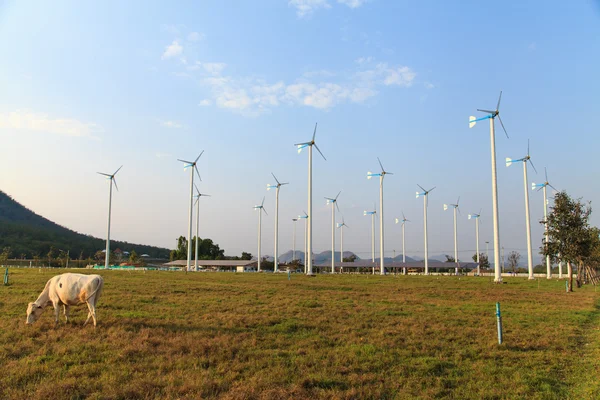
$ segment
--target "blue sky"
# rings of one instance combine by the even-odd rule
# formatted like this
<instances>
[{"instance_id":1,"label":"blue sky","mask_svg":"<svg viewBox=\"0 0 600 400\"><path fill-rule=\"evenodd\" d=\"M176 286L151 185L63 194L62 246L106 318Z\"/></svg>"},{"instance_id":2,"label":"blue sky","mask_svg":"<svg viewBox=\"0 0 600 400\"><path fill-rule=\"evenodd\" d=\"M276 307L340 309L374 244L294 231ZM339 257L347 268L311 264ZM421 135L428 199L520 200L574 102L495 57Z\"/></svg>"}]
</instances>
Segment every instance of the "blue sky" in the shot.
<instances>
[{"instance_id":1,"label":"blue sky","mask_svg":"<svg viewBox=\"0 0 600 400\"><path fill-rule=\"evenodd\" d=\"M213 238L230 256L245 251L256 253L257 214L252 207L264 197L268 216L263 219L263 253L273 254L274 193L264 190L273 173L290 184L280 191L280 248L291 249L292 218L306 209L307 154L297 154L293 144L310 139L315 122L319 123L317 143L328 159L314 158L314 250L330 249L330 210L323 199L343 190L338 202L349 229L344 233L345 248L368 258L370 251L370 220L362 215L378 198L378 183L366 179L367 171L377 170L377 156L393 174L385 179L386 255L400 254L400 227L392 222L403 212L412 222L407 227L407 254L422 255L422 200L415 198L416 185L437 186L429 202L430 254L453 253L452 214L441 207L461 196L458 232L461 259L470 258L475 249L474 226L466 214L482 209L481 242L492 241L489 130L485 123L468 130L468 119L479 108L494 108L500 90L504 90L501 113L511 139L496 131L502 246L526 254L522 166L503 167L504 157L524 157L528 138L537 175L530 169L530 181L541 182L545 165L553 186L595 203L600 194L597 127L593 120L599 106L600 8L598 2L524 1L504 4L467 1L461 3L366 0L267 0L258 2L105 2L98 4L75 2L0 2L0 44L4 61L0 65L0 135L2 139L0 189L40 214L77 231L105 237L108 185L96 172L111 172L124 165L117 178L120 190L114 194L112 235L115 239L173 247L177 236L187 234L188 176L176 158L189 159L206 150L199 162L202 192L213 195L202 202L200 236ZM538 248L543 230L537 222L543 215L541 193L530 192L534 248ZM302 248L302 226L298 224L297 248ZM598 225L598 213L591 220Z\"/></svg>"}]
</instances>

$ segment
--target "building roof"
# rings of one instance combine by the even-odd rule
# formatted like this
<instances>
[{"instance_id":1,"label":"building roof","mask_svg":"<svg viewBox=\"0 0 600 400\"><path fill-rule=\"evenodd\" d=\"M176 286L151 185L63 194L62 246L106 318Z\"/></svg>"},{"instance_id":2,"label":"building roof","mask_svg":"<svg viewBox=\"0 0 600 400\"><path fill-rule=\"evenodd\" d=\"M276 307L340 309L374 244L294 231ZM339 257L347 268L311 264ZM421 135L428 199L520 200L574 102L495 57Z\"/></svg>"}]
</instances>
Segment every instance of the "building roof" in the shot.
<instances>
[{"instance_id":1,"label":"building roof","mask_svg":"<svg viewBox=\"0 0 600 400\"><path fill-rule=\"evenodd\" d=\"M379 268L379 261L373 262L369 260L357 260L354 262L335 262L335 267L352 268L373 268L371 267ZM416 261L414 262L408 262L404 263L400 262L389 262L384 265L385 268L400 268L404 267L411 268L424 268L424 261ZM438 268L454 268L457 263L435 262L429 262L429 268L433 269ZM464 269L477 269L477 263L473 262L459 262L459 268ZM315 265L316 267L323 268L331 267L331 261L326 263L320 263Z\"/></svg>"},{"instance_id":2,"label":"building roof","mask_svg":"<svg viewBox=\"0 0 600 400\"><path fill-rule=\"evenodd\" d=\"M257 260L198 260L197 265L203 267L228 267L247 266L257 264ZM187 266L187 260L176 260L163 265L167 266ZM191 260L189 265L194 265L195 261Z\"/></svg>"}]
</instances>

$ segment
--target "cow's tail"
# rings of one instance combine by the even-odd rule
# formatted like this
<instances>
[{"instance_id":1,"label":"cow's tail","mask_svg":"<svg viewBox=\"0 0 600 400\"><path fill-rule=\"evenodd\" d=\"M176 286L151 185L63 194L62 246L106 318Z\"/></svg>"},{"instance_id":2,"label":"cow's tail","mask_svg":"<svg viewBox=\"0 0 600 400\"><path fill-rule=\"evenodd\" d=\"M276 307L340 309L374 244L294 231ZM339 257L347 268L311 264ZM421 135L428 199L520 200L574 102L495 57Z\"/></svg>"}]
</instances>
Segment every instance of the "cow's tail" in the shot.
<instances>
[{"instance_id":1,"label":"cow's tail","mask_svg":"<svg viewBox=\"0 0 600 400\"><path fill-rule=\"evenodd\" d=\"M85 301L87 302L90 298L97 294L96 299L98 299L102 291L103 285L103 281L102 277L96 277L95 280L97 282L96 287L96 289L87 297Z\"/></svg>"}]
</instances>

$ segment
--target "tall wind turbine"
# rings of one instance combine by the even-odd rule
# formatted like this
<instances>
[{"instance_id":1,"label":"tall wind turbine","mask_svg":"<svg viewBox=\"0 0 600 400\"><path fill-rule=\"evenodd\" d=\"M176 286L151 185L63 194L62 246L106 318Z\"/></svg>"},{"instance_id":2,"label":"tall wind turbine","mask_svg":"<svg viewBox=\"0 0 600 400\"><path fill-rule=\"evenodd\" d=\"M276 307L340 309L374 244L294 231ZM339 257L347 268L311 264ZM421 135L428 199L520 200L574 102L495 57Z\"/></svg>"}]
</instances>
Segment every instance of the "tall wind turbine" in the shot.
<instances>
[{"instance_id":1,"label":"tall wind turbine","mask_svg":"<svg viewBox=\"0 0 600 400\"><path fill-rule=\"evenodd\" d=\"M265 199L264 196L261 205L256 205L255 204L254 209L259 211L258 232L258 262L257 269L259 273L261 270L261 238L262 216L262 212L263 212L268 215L265 209L264 208L264 201Z\"/></svg>"},{"instance_id":2,"label":"tall wind turbine","mask_svg":"<svg viewBox=\"0 0 600 400\"><path fill-rule=\"evenodd\" d=\"M496 157L495 142L495 126L494 122L496 117L497 117L508 139L508 135L505 129L499 114L499 108L502 94L501 90L496 109L494 111L478 109L478 111L490 114L480 119L470 115L469 122L469 128L475 127L476 122L488 119L490 120L490 131L491 153L492 179L493 220L494 232L494 258L495 282L502 282L500 263L500 246L499 223L498 198L497 187Z\"/></svg>"},{"instance_id":3,"label":"tall wind turbine","mask_svg":"<svg viewBox=\"0 0 600 400\"><path fill-rule=\"evenodd\" d=\"M443 208L445 212L450 207L454 208L453 209L454 221L454 256L456 265L455 270L455 275L458 275L459 269L458 249L457 234L457 210L459 210L459 206L460 196L459 197L456 204L444 204Z\"/></svg>"},{"instance_id":4,"label":"tall wind turbine","mask_svg":"<svg viewBox=\"0 0 600 400\"><path fill-rule=\"evenodd\" d=\"M372 246L371 247L372 258L372 262L375 262L375 242L374 223L374 219L376 212L375 204L373 210L374 211L364 211L364 216L370 215L371 217L372 226L371 241Z\"/></svg>"},{"instance_id":5,"label":"tall wind turbine","mask_svg":"<svg viewBox=\"0 0 600 400\"><path fill-rule=\"evenodd\" d=\"M337 227L339 228L341 233L340 248L340 263L343 263L343 233L344 227L348 227L343 218L342 219L342 223L337 223Z\"/></svg>"},{"instance_id":6,"label":"tall wind turbine","mask_svg":"<svg viewBox=\"0 0 600 400\"><path fill-rule=\"evenodd\" d=\"M481 273L480 268L480 263L479 242L479 219L481 215L481 211L477 214L470 214L468 215L468 219L475 219L476 221L476 252L477 270L477 274L479 277Z\"/></svg>"},{"instance_id":7,"label":"tall wind turbine","mask_svg":"<svg viewBox=\"0 0 600 400\"><path fill-rule=\"evenodd\" d=\"M186 271L190 271L191 259L191 251L192 229L193 210L194 188L194 170L198 175L198 177L201 182L201 178L197 167L197 163L204 151L202 151L199 155L193 162L180 159L177 160L184 163L184 170L190 167L190 197L188 229L187 263Z\"/></svg>"},{"instance_id":8,"label":"tall wind turbine","mask_svg":"<svg viewBox=\"0 0 600 400\"><path fill-rule=\"evenodd\" d=\"M341 190L336 196L335 198L330 198L324 197L327 201L327 205L331 204L332 208L332 250L331 269L331 273L334 274L335 272L335 216L335 208L337 208L339 212L339 207L337 203L337 199L341 193Z\"/></svg>"},{"instance_id":9,"label":"tall wind turbine","mask_svg":"<svg viewBox=\"0 0 600 400\"><path fill-rule=\"evenodd\" d=\"M530 158L529 151L529 140L528 142L527 155L520 159L514 160L510 158L506 158L506 166L508 167L513 164L511 163L523 161L524 185L525 199L526 233L527 235L528 265L529 280L535 279L533 273L532 246L531 236L530 217L529 196L528 187L527 162L531 163L532 167L537 174L537 172Z\"/></svg>"},{"instance_id":10,"label":"tall wind turbine","mask_svg":"<svg viewBox=\"0 0 600 400\"><path fill-rule=\"evenodd\" d=\"M106 241L105 268L107 269L109 268L110 246L110 234L111 216L112 194L112 188L113 182L118 192L118 185L117 187L115 176L119 171L122 167L121 165L112 175L110 174L102 173L98 172L98 174L105 176L110 181L109 186L109 197L108 216L107 237Z\"/></svg>"},{"instance_id":11,"label":"tall wind turbine","mask_svg":"<svg viewBox=\"0 0 600 400\"><path fill-rule=\"evenodd\" d=\"M293 247L292 262L294 262L296 258L296 254L295 256L296 250L296 223L298 220L298 218L294 218L292 219L293 223Z\"/></svg>"},{"instance_id":12,"label":"tall wind turbine","mask_svg":"<svg viewBox=\"0 0 600 400\"><path fill-rule=\"evenodd\" d=\"M548 202L547 195L547 186L549 186L555 190L556 190L548 181L547 173L547 169L545 168L545 182L540 184L532 183L532 190L543 190L544 210L544 220L543 220L545 231L545 241L547 244L549 240L548 233L548 225L547 206ZM547 279L551 279L552 275L550 257L546 256L547 275ZM559 268L559 278L562 278L562 268Z\"/></svg>"},{"instance_id":13,"label":"tall wind turbine","mask_svg":"<svg viewBox=\"0 0 600 400\"><path fill-rule=\"evenodd\" d=\"M196 207L197 205L196 212L197 219L196 224L196 229L195 252L194 271L198 272L198 257L199 235L199 228L200 212L199 214L200 208L200 202L199 204L200 197L204 196L206 197L210 197L210 195L200 193L200 192L197 186L195 185L197 193L196 198Z\"/></svg>"},{"instance_id":14,"label":"tall wind turbine","mask_svg":"<svg viewBox=\"0 0 600 400\"><path fill-rule=\"evenodd\" d=\"M278 212L279 192L280 186L288 184L287 182L283 183L279 182L272 172L272 175L277 183L276 185L267 184L267 191L273 188L276 189L276 205L275 224L275 228L274 251L274 272L278 272L278 263L279 265L278 258Z\"/></svg>"},{"instance_id":15,"label":"tall wind turbine","mask_svg":"<svg viewBox=\"0 0 600 400\"><path fill-rule=\"evenodd\" d=\"M381 168L381 172L377 173L367 172L367 179L370 179L375 176L380 176L380 211L379 215L380 223L380 274L383 275L385 274L384 263L384 225L383 218L384 214L383 201L383 182L385 175L393 175L393 173L385 171L378 156L378 161Z\"/></svg>"},{"instance_id":16,"label":"tall wind turbine","mask_svg":"<svg viewBox=\"0 0 600 400\"><path fill-rule=\"evenodd\" d=\"M300 215L299 214L298 219L304 219L305 224L304 225L304 263L303 261L304 267L304 272L307 273L307 264L308 260L307 255L307 246L308 240L307 242L308 232L308 214L304 211L304 215Z\"/></svg>"},{"instance_id":17,"label":"tall wind turbine","mask_svg":"<svg viewBox=\"0 0 600 400\"><path fill-rule=\"evenodd\" d=\"M426 190L421 186L417 184L423 192L416 192L416 198L423 196L424 200L424 239L425 273L427 275L429 274L428 265L428 243L427 222L427 214L428 200L428 196L431 191L435 189L435 187L428 190Z\"/></svg>"},{"instance_id":18,"label":"tall wind turbine","mask_svg":"<svg viewBox=\"0 0 600 400\"><path fill-rule=\"evenodd\" d=\"M312 275L312 224L313 220L312 205L312 149L314 145L325 161L326 159L316 144L315 139L317 127L316 123L312 139L312 140L308 142L294 144L298 149L299 154L303 148L308 147L308 214L307 245L308 260L305 260L306 267L306 272L308 275Z\"/></svg>"},{"instance_id":19,"label":"tall wind turbine","mask_svg":"<svg viewBox=\"0 0 600 400\"><path fill-rule=\"evenodd\" d=\"M396 225L400 222L402 222L401 226L402 228L402 243L403 261L404 265L406 263L405 254L406 256L405 249L405 223L410 221L406 218L404 214L402 212L402 221L397 218L395 220ZM403 268L403 272L406 276L406 266L404 266Z\"/></svg>"}]
</instances>

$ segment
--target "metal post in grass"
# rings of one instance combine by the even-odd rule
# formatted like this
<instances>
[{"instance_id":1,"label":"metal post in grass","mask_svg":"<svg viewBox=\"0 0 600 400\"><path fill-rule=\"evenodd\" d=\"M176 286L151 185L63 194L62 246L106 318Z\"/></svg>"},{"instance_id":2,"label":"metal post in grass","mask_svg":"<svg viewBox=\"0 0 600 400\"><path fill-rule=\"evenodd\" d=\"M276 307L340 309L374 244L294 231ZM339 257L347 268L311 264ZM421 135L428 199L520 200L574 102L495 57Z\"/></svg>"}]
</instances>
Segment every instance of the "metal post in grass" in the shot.
<instances>
[{"instance_id":1,"label":"metal post in grass","mask_svg":"<svg viewBox=\"0 0 600 400\"><path fill-rule=\"evenodd\" d=\"M4 285L7 286L9 285L9 275L8 268L6 268L4 276Z\"/></svg>"},{"instance_id":2,"label":"metal post in grass","mask_svg":"<svg viewBox=\"0 0 600 400\"><path fill-rule=\"evenodd\" d=\"M291 280L291 272L288 268L288 280Z\"/></svg>"},{"instance_id":3,"label":"metal post in grass","mask_svg":"<svg viewBox=\"0 0 600 400\"><path fill-rule=\"evenodd\" d=\"M496 304L497 328L498 332L498 343L502 345L503 340L502 327L502 321L500 308L500 304L498 301Z\"/></svg>"}]
</instances>

